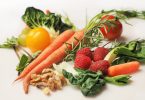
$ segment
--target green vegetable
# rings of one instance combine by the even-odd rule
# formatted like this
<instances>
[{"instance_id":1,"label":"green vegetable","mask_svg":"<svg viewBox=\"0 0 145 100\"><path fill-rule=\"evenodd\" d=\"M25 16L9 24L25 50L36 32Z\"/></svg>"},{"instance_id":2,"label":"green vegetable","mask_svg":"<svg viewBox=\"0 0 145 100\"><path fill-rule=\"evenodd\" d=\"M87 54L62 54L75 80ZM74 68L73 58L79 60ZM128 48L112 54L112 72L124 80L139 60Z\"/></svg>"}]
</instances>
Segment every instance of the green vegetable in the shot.
<instances>
[{"instance_id":1,"label":"green vegetable","mask_svg":"<svg viewBox=\"0 0 145 100\"><path fill-rule=\"evenodd\" d=\"M82 70L78 69L76 70L78 73L78 75L74 76L73 74L68 72L65 70L62 71L63 74L65 78L67 78L71 84L76 86L80 88L80 89L83 94L83 95L88 96L93 96L100 92L105 85L105 79L104 81L102 72L98 71L99 72L93 72L86 70Z\"/></svg>"},{"instance_id":2,"label":"green vegetable","mask_svg":"<svg viewBox=\"0 0 145 100\"><path fill-rule=\"evenodd\" d=\"M50 13L46 14L42 11L33 7L28 7L25 12L25 13L22 17L23 21L31 28L34 29L32 28L41 27L46 28L50 34L54 34L53 35L57 33L59 34L68 29L71 29L73 27L72 24L67 24L62 21L62 17L59 15L53 14L55 13Z\"/></svg>"},{"instance_id":3,"label":"green vegetable","mask_svg":"<svg viewBox=\"0 0 145 100\"><path fill-rule=\"evenodd\" d=\"M124 85L127 85L129 83L129 79L132 77L128 75L119 75L117 76L111 77L107 77L107 76L104 78L106 82L117 85L122 85L120 86Z\"/></svg>"},{"instance_id":4,"label":"green vegetable","mask_svg":"<svg viewBox=\"0 0 145 100\"><path fill-rule=\"evenodd\" d=\"M24 56L23 54L18 65L16 68L17 72L18 70L19 75L25 68L29 63L30 61L29 57L24 54Z\"/></svg>"},{"instance_id":5,"label":"green vegetable","mask_svg":"<svg viewBox=\"0 0 145 100\"><path fill-rule=\"evenodd\" d=\"M20 59L20 61L17 67L16 68L16 69L18 72L19 75L32 61L42 52L40 51L35 52L34 55L33 53L31 57L24 54L22 56Z\"/></svg>"},{"instance_id":6,"label":"green vegetable","mask_svg":"<svg viewBox=\"0 0 145 100\"><path fill-rule=\"evenodd\" d=\"M12 36L11 38L7 38L7 39L4 43L0 45L0 48L13 48L19 45L17 38Z\"/></svg>"},{"instance_id":7,"label":"green vegetable","mask_svg":"<svg viewBox=\"0 0 145 100\"><path fill-rule=\"evenodd\" d=\"M105 60L107 60L114 65L124 63L131 61L137 60L135 61L145 62L145 40L134 40L136 41L132 41L125 45L120 46L116 47L109 52L105 58Z\"/></svg>"}]
</instances>

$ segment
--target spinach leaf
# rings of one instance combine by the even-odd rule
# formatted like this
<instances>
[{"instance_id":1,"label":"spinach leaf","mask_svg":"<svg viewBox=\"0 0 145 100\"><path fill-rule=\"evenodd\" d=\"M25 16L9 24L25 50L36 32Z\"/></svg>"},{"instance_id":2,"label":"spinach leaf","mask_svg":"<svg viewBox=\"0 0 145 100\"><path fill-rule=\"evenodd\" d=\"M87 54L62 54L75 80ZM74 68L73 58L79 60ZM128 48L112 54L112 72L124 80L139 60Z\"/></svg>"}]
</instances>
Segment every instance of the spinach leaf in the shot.
<instances>
[{"instance_id":1,"label":"spinach leaf","mask_svg":"<svg viewBox=\"0 0 145 100\"><path fill-rule=\"evenodd\" d=\"M68 22L66 23L62 21L62 19L61 15L57 15L53 13L50 13L46 14L42 11L33 7L28 7L25 12L25 13L22 17L23 21L31 28L39 27L43 27L47 29L49 31L51 32L49 33L61 33L66 30L69 29L71 29L73 27L72 24L68 24Z\"/></svg>"},{"instance_id":2,"label":"spinach leaf","mask_svg":"<svg viewBox=\"0 0 145 100\"><path fill-rule=\"evenodd\" d=\"M62 71L63 74L65 78L67 78L72 85L75 85L80 88L80 89L83 94L83 95L88 96L93 96L100 92L102 89L104 85L105 87L105 79L104 81L102 72L98 71L99 72L93 72L86 70L77 69L76 71L80 74L76 76L75 76L71 73L70 73L65 70Z\"/></svg>"},{"instance_id":3,"label":"spinach leaf","mask_svg":"<svg viewBox=\"0 0 145 100\"><path fill-rule=\"evenodd\" d=\"M132 77L128 75L117 75L119 76L109 77L107 76L104 78L106 82L111 83L117 85L122 85L120 86L124 85L127 85L129 83L129 79Z\"/></svg>"}]
</instances>

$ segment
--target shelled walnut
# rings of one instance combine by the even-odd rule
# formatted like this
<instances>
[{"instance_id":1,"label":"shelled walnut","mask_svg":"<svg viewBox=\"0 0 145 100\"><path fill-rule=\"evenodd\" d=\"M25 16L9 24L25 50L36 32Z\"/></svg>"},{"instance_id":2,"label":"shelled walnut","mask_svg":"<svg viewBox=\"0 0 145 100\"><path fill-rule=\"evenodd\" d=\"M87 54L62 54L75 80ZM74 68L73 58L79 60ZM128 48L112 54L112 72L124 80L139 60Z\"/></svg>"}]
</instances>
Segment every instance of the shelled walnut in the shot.
<instances>
[{"instance_id":1,"label":"shelled walnut","mask_svg":"<svg viewBox=\"0 0 145 100\"><path fill-rule=\"evenodd\" d=\"M49 95L51 91L54 91L62 89L62 87L66 85L67 83L67 82L63 75L61 75L55 71L51 69L47 68L48 69L45 69L41 72L43 73L37 74L33 74L31 75L31 79L30 84L37 87L38 88L43 90L41 91L45 92L43 93Z\"/></svg>"}]
</instances>

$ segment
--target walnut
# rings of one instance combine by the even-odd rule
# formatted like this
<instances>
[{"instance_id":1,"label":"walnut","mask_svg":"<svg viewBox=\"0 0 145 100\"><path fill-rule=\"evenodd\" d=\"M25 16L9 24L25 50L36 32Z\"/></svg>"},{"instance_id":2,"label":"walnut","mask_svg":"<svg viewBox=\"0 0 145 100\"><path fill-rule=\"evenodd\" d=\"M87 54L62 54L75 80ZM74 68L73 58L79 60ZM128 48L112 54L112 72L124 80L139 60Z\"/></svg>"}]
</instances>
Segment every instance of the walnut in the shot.
<instances>
[{"instance_id":1,"label":"walnut","mask_svg":"<svg viewBox=\"0 0 145 100\"><path fill-rule=\"evenodd\" d=\"M44 93L45 94L49 95L50 93L50 91L54 91L60 89L58 90L63 89L61 88L67 84L67 82L63 75L61 75L57 72L51 69L47 68L48 69L44 69L41 74L33 74L31 75L31 79L30 84L37 87L37 88L41 89Z\"/></svg>"},{"instance_id":2,"label":"walnut","mask_svg":"<svg viewBox=\"0 0 145 100\"><path fill-rule=\"evenodd\" d=\"M50 95L50 89L47 87L46 87L42 89L43 93L46 95Z\"/></svg>"}]
</instances>

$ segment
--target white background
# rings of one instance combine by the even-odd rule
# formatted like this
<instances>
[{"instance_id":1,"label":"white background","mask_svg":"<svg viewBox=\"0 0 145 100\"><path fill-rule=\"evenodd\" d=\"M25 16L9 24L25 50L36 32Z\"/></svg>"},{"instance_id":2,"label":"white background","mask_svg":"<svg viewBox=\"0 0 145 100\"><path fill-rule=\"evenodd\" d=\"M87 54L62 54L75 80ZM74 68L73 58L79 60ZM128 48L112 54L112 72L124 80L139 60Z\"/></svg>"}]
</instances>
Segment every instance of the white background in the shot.
<instances>
[{"instance_id":1,"label":"white background","mask_svg":"<svg viewBox=\"0 0 145 100\"><path fill-rule=\"evenodd\" d=\"M104 9L106 10L113 9L128 9L141 10L145 10L145 0L0 0L0 43L1 43L8 37L19 34L25 25L21 19L21 17L24 12L26 8L26 7L33 6L42 10L44 10L48 9L52 12L56 12L62 14L67 13L67 14L70 18L77 26L77 27L82 28L85 26L85 22L86 10L87 8L87 14L90 19L92 17L99 12ZM143 100L145 99L145 94L144 96L145 90L145 66L141 66L140 71L132 76L132 82L130 85L122 87L118 87L113 85L107 85L107 87L99 94L95 97L91 98L87 98L82 95L80 91L71 87L67 87L63 88L63 90L55 92L50 96L45 96L42 92L37 89L31 87L28 95L25 95L23 91L21 82L18 82L14 84L12 84L13 80L17 77L17 73L15 69L16 64L17 66L18 60L13 50L0 49L0 100L11 100L9 99L18 100L34 100L32 99L39 100L58 100L62 99L67 100L102 100ZM129 20L129 21L133 26L124 25L123 37L124 37L128 40L130 40L138 38L145 38L145 21L137 19L131 19L133 20Z\"/></svg>"}]
</instances>

